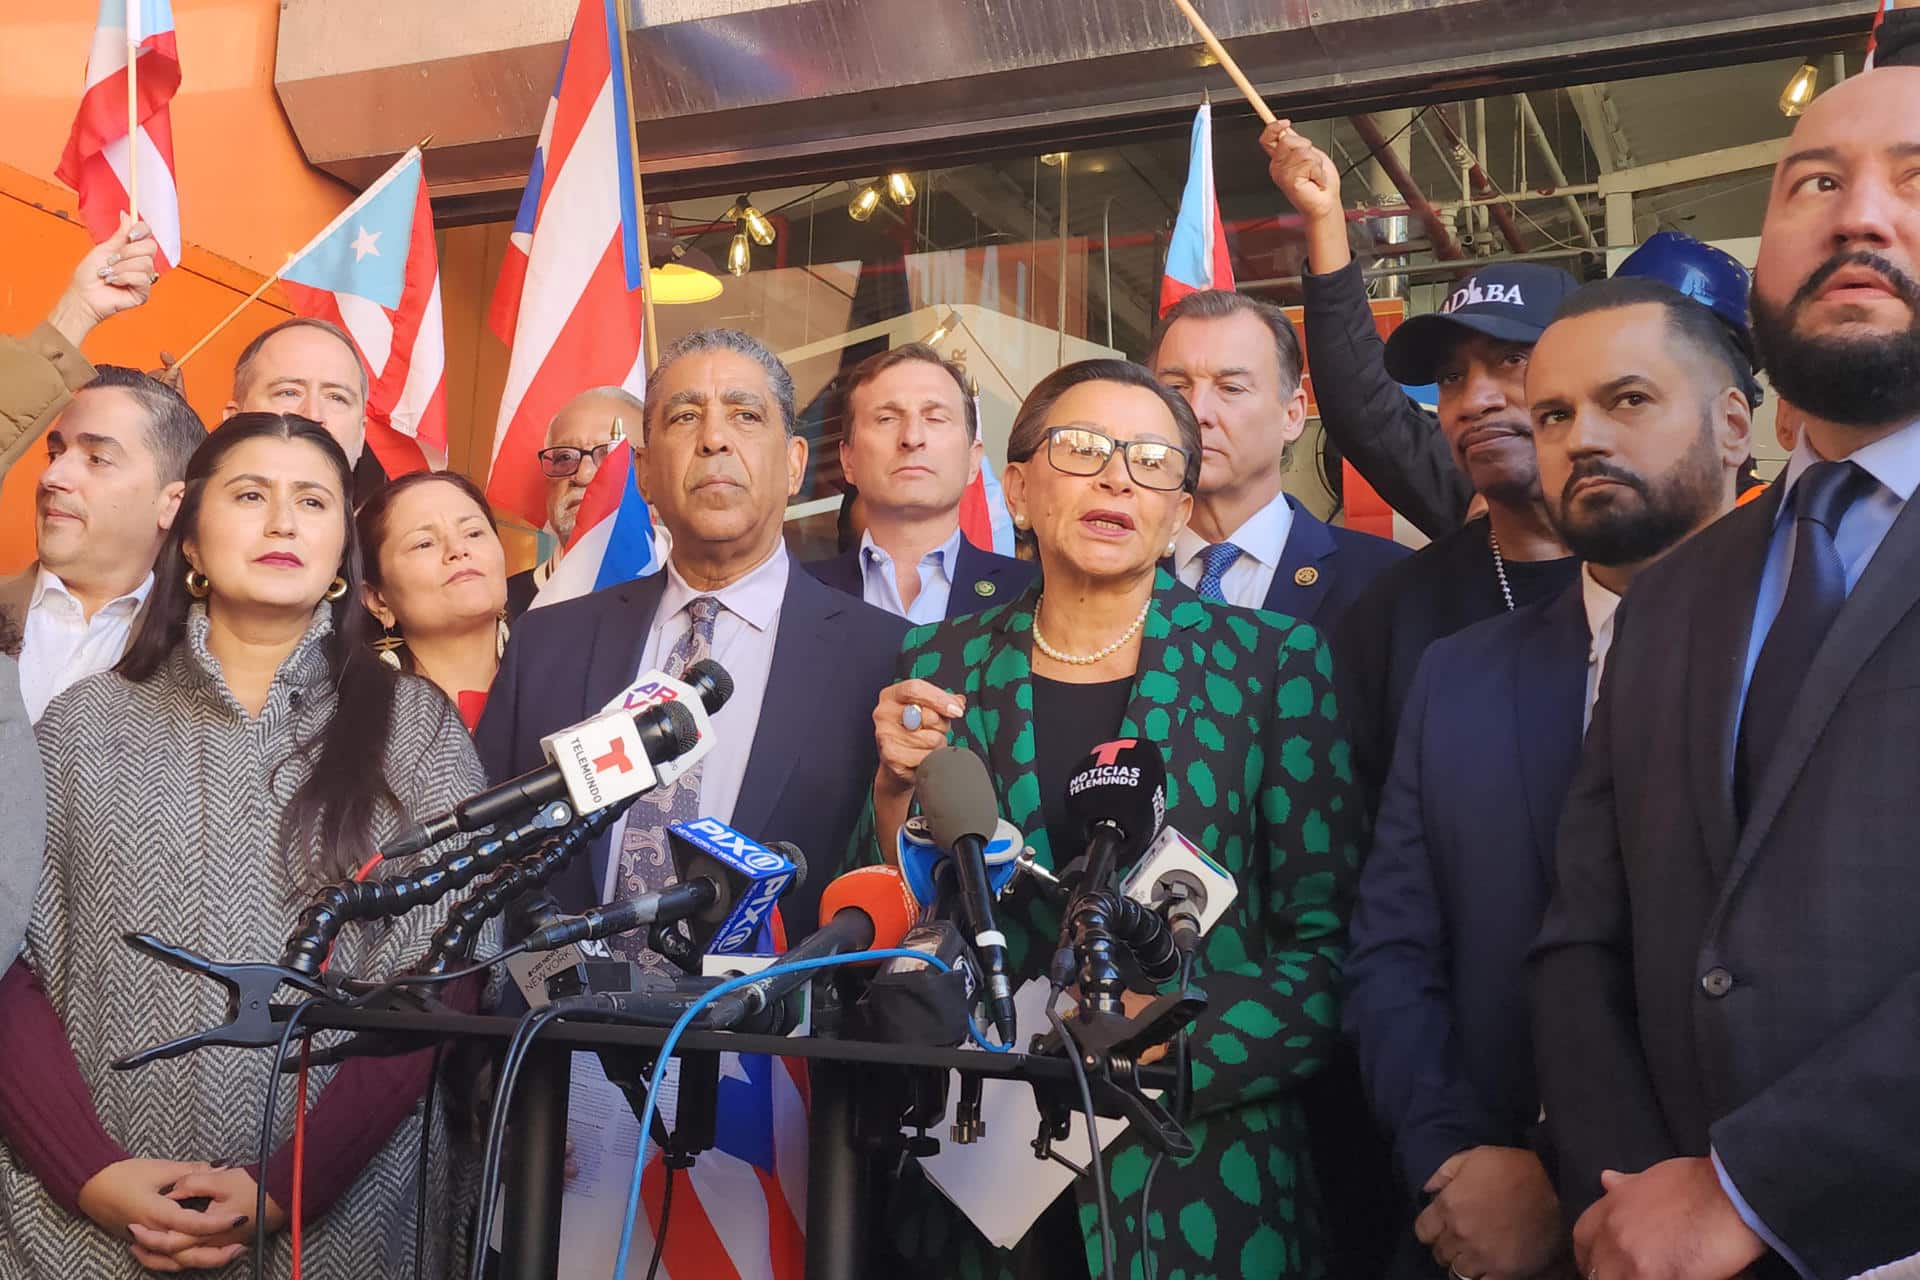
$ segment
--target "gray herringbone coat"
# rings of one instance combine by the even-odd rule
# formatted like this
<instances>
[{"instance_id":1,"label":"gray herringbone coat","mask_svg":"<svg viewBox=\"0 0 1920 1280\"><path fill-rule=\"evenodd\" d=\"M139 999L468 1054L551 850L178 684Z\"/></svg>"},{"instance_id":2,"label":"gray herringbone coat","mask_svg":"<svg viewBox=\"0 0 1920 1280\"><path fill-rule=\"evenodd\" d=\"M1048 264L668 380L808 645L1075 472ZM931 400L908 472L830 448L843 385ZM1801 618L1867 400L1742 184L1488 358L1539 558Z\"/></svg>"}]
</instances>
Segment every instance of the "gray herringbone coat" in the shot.
<instances>
[{"instance_id":1,"label":"gray herringbone coat","mask_svg":"<svg viewBox=\"0 0 1920 1280\"><path fill-rule=\"evenodd\" d=\"M104 1128L134 1156L250 1163L254 1158L270 1058L257 1050L209 1049L129 1073L110 1070L110 1061L132 1050L225 1020L224 995L214 984L160 966L117 941L125 930L146 931L215 959L274 960L313 886L314 875L291 866L281 847L280 816L312 764L295 746L311 738L334 711L335 694L321 642L332 626L326 608L276 677L261 716L249 718L230 695L206 646L207 619L196 606L186 642L142 685L111 672L86 679L55 700L38 726L49 801L48 863L28 936L27 954L60 1014ZM307 1224L303 1250L306 1274L318 1277L412 1276L415 1163L422 1129L418 1106L325 1217ZM143 1277L125 1245L59 1207L0 1143L0 1280ZM484 785L484 776L456 712L430 683L405 677L399 688L386 755L386 778L410 814L438 813ZM417 956L444 915L444 905L413 912L392 928L347 928L331 956L333 971L386 976ZM449 1189L446 1125L434 1116L426 1277L448 1275L462 1207ZM276 1142L291 1135L293 1088L281 1087ZM291 1269L284 1235L274 1244L269 1274L284 1276ZM375 838L393 835L395 815L382 813ZM245 1257L219 1275L248 1275ZM315 1072L315 1097L332 1075Z\"/></svg>"}]
</instances>

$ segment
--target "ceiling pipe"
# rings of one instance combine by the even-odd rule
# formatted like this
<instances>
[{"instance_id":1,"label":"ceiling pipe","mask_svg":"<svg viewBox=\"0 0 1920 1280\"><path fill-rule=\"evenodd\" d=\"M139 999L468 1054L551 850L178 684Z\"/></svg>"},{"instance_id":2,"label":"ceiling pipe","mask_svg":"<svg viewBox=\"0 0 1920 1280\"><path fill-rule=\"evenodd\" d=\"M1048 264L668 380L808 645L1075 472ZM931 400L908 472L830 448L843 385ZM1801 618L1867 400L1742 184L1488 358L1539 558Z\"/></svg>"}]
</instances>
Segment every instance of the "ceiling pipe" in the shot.
<instances>
[{"instance_id":1,"label":"ceiling pipe","mask_svg":"<svg viewBox=\"0 0 1920 1280\"><path fill-rule=\"evenodd\" d=\"M1502 194L1485 172L1478 159L1466 145L1458 130L1443 110L1432 113L1458 155L1464 157L1473 188L1484 198ZM1495 224L1514 253L1527 253L1527 247L1512 216L1510 209L1504 204L1487 205Z\"/></svg>"},{"instance_id":2,"label":"ceiling pipe","mask_svg":"<svg viewBox=\"0 0 1920 1280\"><path fill-rule=\"evenodd\" d=\"M1465 256L1453 237L1446 223L1394 153L1372 116L1362 113L1350 117L1350 123L1383 172L1406 201L1410 212L1421 222L1434 246L1436 256L1443 260L1458 260Z\"/></svg>"},{"instance_id":3,"label":"ceiling pipe","mask_svg":"<svg viewBox=\"0 0 1920 1280\"><path fill-rule=\"evenodd\" d=\"M1528 133L1546 163L1554 187L1567 186L1567 176L1527 94L1523 92L1515 95L1515 100ZM1567 196L1565 203L1579 232L1589 247L1597 248L1598 244L1591 224L1578 200L1572 196Z\"/></svg>"}]
</instances>

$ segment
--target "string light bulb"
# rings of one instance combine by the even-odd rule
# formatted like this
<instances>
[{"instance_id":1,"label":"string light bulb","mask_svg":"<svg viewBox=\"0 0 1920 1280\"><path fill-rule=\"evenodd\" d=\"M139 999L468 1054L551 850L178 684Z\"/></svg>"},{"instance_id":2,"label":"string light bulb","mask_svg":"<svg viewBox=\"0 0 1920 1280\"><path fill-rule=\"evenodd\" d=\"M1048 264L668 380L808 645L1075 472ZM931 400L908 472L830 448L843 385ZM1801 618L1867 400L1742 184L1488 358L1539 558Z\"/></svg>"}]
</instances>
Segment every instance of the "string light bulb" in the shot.
<instances>
[{"instance_id":1,"label":"string light bulb","mask_svg":"<svg viewBox=\"0 0 1920 1280\"><path fill-rule=\"evenodd\" d=\"M881 202L881 194L876 185L869 183L858 190L848 205L848 214L857 222L867 222Z\"/></svg>"},{"instance_id":2,"label":"string light bulb","mask_svg":"<svg viewBox=\"0 0 1920 1280\"><path fill-rule=\"evenodd\" d=\"M751 268L751 253L748 235L743 231L738 231L731 239L727 256L727 269L734 277L743 277Z\"/></svg>"},{"instance_id":3,"label":"string light bulb","mask_svg":"<svg viewBox=\"0 0 1920 1280\"><path fill-rule=\"evenodd\" d=\"M1065 152L1042 153L1039 157L1040 162L1049 167L1058 167L1066 162L1070 153Z\"/></svg>"},{"instance_id":4,"label":"string light bulb","mask_svg":"<svg viewBox=\"0 0 1920 1280\"><path fill-rule=\"evenodd\" d=\"M736 206L739 210L738 219L742 227L754 242L762 246L771 246L775 239L775 229L767 217L752 204L750 198L743 196Z\"/></svg>"},{"instance_id":5,"label":"string light bulb","mask_svg":"<svg viewBox=\"0 0 1920 1280\"><path fill-rule=\"evenodd\" d=\"M1779 110L1785 117L1794 118L1801 115L1817 94L1819 79L1819 71L1814 59L1808 58L1795 72L1781 93L1778 103Z\"/></svg>"},{"instance_id":6,"label":"string light bulb","mask_svg":"<svg viewBox=\"0 0 1920 1280\"><path fill-rule=\"evenodd\" d=\"M887 192L896 204L902 207L911 206L917 195L917 190L909 175L903 171L895 171L888 174L886 178Z\"/></svg>"}]
</instances>

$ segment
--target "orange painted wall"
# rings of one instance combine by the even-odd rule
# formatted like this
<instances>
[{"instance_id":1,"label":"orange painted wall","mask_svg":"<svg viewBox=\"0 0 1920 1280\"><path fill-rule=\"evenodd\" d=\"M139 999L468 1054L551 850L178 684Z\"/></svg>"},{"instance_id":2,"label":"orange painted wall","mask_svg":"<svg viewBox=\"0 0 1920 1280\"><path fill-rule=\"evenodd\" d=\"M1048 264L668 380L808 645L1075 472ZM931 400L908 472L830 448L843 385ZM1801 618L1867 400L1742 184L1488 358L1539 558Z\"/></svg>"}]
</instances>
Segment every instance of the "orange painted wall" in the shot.
<instances>
[{"instance_id":1,"label":"orange painted wall","mask_svg":"<svg viewBox=\"0 0 1920 1280\"><path fill-rule=\"evenodd\" d=\"M185 252L182 267L163 278L147 307L104 324L86 344L92 359L153 369L160 348L181 352L207 331L277 265L352 199L351 190L308 166L281 111L272 85L279 11L276 0L173 0L184 82L172 108ZM21 334L44 316L89 244L71 194L52 178L76 109L98 6L90 0L9 0L0 18L0 240L8 248L0 275L0 330ZM288 314L282 300L270 290L186 368L186 393L205 421L216 422L229 390L233 358L253 335ZM32 558L31 495L41 464L30 455L0 487L0 573L14 571Z\"/></svg>"}]
</instances>

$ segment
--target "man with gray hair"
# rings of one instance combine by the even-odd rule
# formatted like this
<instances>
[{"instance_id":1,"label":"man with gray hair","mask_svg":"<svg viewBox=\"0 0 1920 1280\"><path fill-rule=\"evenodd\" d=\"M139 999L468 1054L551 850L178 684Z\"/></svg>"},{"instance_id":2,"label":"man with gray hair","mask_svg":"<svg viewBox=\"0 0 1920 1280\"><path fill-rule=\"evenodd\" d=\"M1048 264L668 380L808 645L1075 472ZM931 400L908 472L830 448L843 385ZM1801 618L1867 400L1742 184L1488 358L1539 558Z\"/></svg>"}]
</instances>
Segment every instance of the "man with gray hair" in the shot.
<instances>
[{"instance_id":1,"label":"man with gray hair","mask_svg":"<svg viewBox=\"0 0 1920 1280\"><path fill-rule=\"evenodd\" d=\"M536 453L546 484L547 532L558 541L554 551L538 565L508 578L507 605L509 623L517 621L558 567L586 492L610 450L623 437L638 440L645 404L622 386L602 386L583 391L567 402L548 424L543 447Z\"/></svg>"},{"instance_id":2,"label":"man with gray hair","mask_svg":"<svg viewBox=\"0 0 1920 1280\"><path fill-rule=\"evenodd\" d=\"M672 821L713 817L756 839L792 841L823 866L846 849L877 766L871 712L892 674L906 623L823 584L791 562L782 536L786 505L806 474L808 443L795 433L795 393L790 373L763 345L737 330L704 330L671 344L650 376L637 463L641 491L672 539L664 572L530 611L513 631L475 741L492 778L505 779L543 764L540 737L594 714L651 669L677 675L698 659L713 658L730 672L735 692L714 718L715 746L687 775L642 797L612 834L562 873L549 890L560 909L575 912L661 888L673 877L663 831ZM789 941L813 930L824 874L781 901ZM661 961L630 934L631 958L650 967Z\"/></svg>"}]
</instances>

